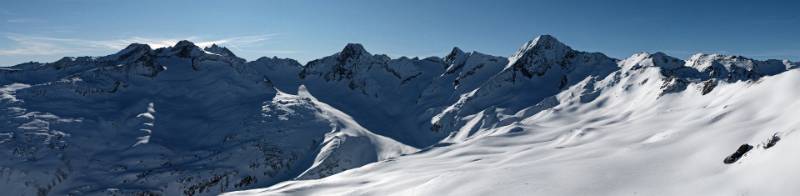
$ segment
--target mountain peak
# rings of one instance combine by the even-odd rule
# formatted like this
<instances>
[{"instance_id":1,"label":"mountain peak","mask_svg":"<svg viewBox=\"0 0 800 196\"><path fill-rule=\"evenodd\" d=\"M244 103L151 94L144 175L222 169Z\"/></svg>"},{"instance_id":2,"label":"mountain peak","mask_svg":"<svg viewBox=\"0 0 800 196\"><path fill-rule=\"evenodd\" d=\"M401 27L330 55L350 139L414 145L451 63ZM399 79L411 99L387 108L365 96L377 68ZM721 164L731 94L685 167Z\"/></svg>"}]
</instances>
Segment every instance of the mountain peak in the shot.
<instances>
[{"instance_id":1,"label":"mountain peak","mask_svg":"<svg viewBox=\"0 0 800 196\"><path fill-rule=\"evenodd\" d=\"M560 41L553 36L548 34L543 34L534 39L534 42L555 42L560 43Z\"/></svg>"},{"instance_id":2,"label":"mountain peak","mask_svg":"<svg viewBox=\"0 0 800 196\"><path fill-rule=\"evenodd\" d=\"M190 41L186 40L182 40L178 42L174 46L169 49L173 54L175 54L180 57L186 58L190 57L194 57L202 55L204 53L202 49Z\"/></svg>"},{"instance_id":3,"label":"mountain peak","mask_svg":"<svg viewBox=\"0 0 800 196\"><path fill-rule=\"evenodd\" d=\"M508 67L520 72L525 76L529 78L535 75L542 75L555 64L561 64L568 58L575 55L575 51L568 46L562 43L552 36L548 35L541 35L534 39L525 43L522 47L519 48L515 54L510 57ZM601 55L602 57L607 58L607 57Z\"/></svg>"},{"instance_id":4,"label":"mountain peak","mask_svg":"<svg viewBox=\"0 0 800 196\"><path fill-rule=\"evenodd\" d=\"M371 55L364 48L361 44L355 43L348 43L338 55L339 55L339 60L342 61L353 58L357 58L363 55Z\"/></svg>"},{"instance_id":5,"label":"mountain peak","mask_svg":"<svg viewBox=\"0 0 800 196\"><path fill-rule=\"evenodd\" d=\"M554 37L550 35L540 35L534 39L525 43L522 47L520 47L516 53L510 57L510 61L512 64L526 56L538 56L544 60L554 60L562 58L570 51L573 51L570 47L562 43Z\"/></svg>"},{"instance_id":6,"label":"mountain peak","mask_svg":"<svg viewBox=\"0 0 800 196\"><path fill-rule=\"evenodd\" d=\"M114 54L107 57L116 60L133 60L137 59L143 55L148 53L152 50L150 46L146 44L137 43L133 43L131 44L125 48Z\"/></svg>"},{"instance_id":7,"label":"mountain peak","mask_svg":"<svg viewBox=\"0 0 800 196\"><path fill-rule=\"evenodd\" d=\"M453 47L453 48L449 54L448 56L460 54L463 54L464 53L463 50L462 50L458 47Z\"/></svg>"},{"instance_id":8,"label":"mountain peak","mask_svg":"<svg viewBox=\"0 0 800 196\"><path fill-rule=\"evenodd\" d=\"M149 45L145 44L137 43L133 43L129 45L124 49L121 51L138 50L152 50L152 49Z\"/></svg>"},{"instance_id":9,"label":"mountain peak","mask_svg":"<svg viewBox=\"0 0 800 196\"><path fill-rule=\"evenodd\" d=\"M650 53L646 52L641 52L634 54L628 58L623 60L619 63L622 68L626 70L636 70L647 67L661 67L659 68L670 70L679 68L684 67L684 61L680 59L673 57L661 52Z\"/></svg>"},{"instance_id":10,"label":"mountain peak","mask_svg":"<svg viewBox=\"0 0 800 196\"><path fill-rule=\"evenodd\" d=\"M538 46L542 47L545 49L570 48L551 35L540 35L533 40L529 42L528 41L528 45L532 47L532 48Z\"/></svg>"},{"instance_id":11,"label":"mountain peak","mask_svg":"<svg viewBox=\"0 0 800 196\"><path fill-rule=\"evenodd\" d=\"M217 54L224 56L232 57L236 57L236 55L231 51L228 48L224 47L215 44L211 44L213 45L204 48L205 51Z\"/></svg>"},{"instance_id":12,"label":"mountain peak","mask_svg":"<svg viewBox=\"0 0 800 196\"><path fill-rule=\"evenodd\" d=\"M549 35L540 35L529 43L529 45L533 48L537 47L538 46L542 47L544 49L552 49L569 48L569 46L567 46L563 43L561 42L553 36Z\"/></svg>"},{"instance_id":13,"label":"mountain peak","mask_svg":"<svg viewBox=\"0 0 800 196\"><path fill-rule=\"evenodd\" d=\"M456 47L454 47L451 51L444 59L446 63L451 64L456 63L466 54L460 48Z\"/></svg>"},{"instance_id":14,"label":"mountain peak","mask_svg":"<svg viewBox=\"0 0 800 196\"><path fill-rule=\"evenodd\" d=\"M178 48L194 46L196 47L196 46L193 42L186 40L182 40L178 42L172 47Z\"/></svg>"}]
</instances>

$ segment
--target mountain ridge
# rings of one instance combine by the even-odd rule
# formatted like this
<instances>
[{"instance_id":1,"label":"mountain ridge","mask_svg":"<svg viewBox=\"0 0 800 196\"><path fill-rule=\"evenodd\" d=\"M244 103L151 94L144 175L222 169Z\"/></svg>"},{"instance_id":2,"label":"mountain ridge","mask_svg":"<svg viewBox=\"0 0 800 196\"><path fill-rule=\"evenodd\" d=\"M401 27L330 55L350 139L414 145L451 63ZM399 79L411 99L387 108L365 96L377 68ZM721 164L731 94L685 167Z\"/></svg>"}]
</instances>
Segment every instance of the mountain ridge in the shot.
<instances>
[{"instance_id":1,"label":"mountain ridge","mask_svg":"<svg viewBox=\"0 0 800 196\"><path fill-rule=\"evenodd\" d=\"M234 52L223 46L215 44L213 44L204 48L197 47L194 43L188 40L181 40L171 47L163 47L165 48L186 47L186 45L192 45L204 51L222 56L228 56L237 57ZM687 58L692 59L703 56L730 57L737 57L744 60L759 61L777 61L789 64L797 63L784 59L774 59L770 58L761 60L749 58L738 55L728 55L717 53L707 53L699 52ZM535 46L538 39L542 38L543 41L559 45L563 48L572 49L570 47L557 40L554 36L546 34L545 35L539 36L525 43L523 46ZM356 43L347 43L341 51L334 53L336 54L349 51L352 50L359 54L363 53L371 55L371 53L366 50L362 44ZM34 61L30 61L0 68L9 69L21 69L31 66L29 65L54 64L52 63L43 63ZM144 46L149 50L156 50L161 48L151 49L148 44L136 43L131 43L123 49L117 52L117 53L129 50L129 48L140 48ZM79 56L77 57L64 57L56 62L64 61L67 59L95 59L108 56ZM445 58L457 51L462 53L466 53L458 47L454 47L449 54L438 58ZM639 53L658 54L673 58L681 59L662 52L641 52ZM519 58L518 56L523 48L521 48L509 57L510 59ZM251 61L244 61L247 63L253 62L263 58L270 58L272 57L263 56ZM296 61L298 61L290 58L281 58L284 59L289 59ZM438 56L430 56L434 58ZM621 61L625 59L617 59ZM472 51L475 52L481 53L478 51Z\"/></svg>"},{"instance_id":2,"label":"mountain ridge","mask_svg":"<svg viewBox=\"0 0 800 196\"><path fill-rule=\"evenodd\" d=\"M590 108L607 108L612 105L634 112L626 103L658 104L683 97L728 99L732 87L758 85L762 79L782 75L797 67L797 63L775 60L762 61L736 56L698 54L685 61L662 53L639 53L621 60L600 53L575 50L550 35L542 35L524 44L509 58L464 51L455 46L445 57L411 58L391 58L386 55L369 53L361 44L349 43L339 52L302 64L290 58L264 57L249 62L217 44L202 49L190 41L181 41L170 47L152 49L147 44L132 44L116 53L101 57L66 57L51 63L26 63L0 69L0 131L0 153L13 158L1 164L4 178L22 180L0 185L20 194L170 194L201 195L273 185L286 181L316 179L373 163L382 164L407 156L424 156L461 146L538 131L537 126L525 123L550 118L544 124L573 120L557 118L562 113L579 116L575 111L594 113ZM575 129L558 136L552 145L562 149L580 145L599 135L589 129ZM616 123L607 117L592 117L587 124ZM629 117L612 113L607 115L622 119ZM35 169L24 165L41 164Z\"/></svg>"}]
</instances>

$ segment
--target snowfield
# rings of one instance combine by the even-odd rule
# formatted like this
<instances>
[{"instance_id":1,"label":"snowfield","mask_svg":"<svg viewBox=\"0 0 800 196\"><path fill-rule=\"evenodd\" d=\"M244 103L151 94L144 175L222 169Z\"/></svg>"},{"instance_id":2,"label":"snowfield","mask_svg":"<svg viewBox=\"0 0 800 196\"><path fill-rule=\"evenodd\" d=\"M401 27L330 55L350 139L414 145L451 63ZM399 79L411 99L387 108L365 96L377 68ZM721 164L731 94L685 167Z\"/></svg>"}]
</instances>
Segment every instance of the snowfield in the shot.
<instances>
[{"instance_id":1,"label":"snowfield","mask_svg":"<svg viewBox=\"0 0 800 196\"><path fill-rule=\"evenodd\" d=\"M698 85L690 85L687 91L660 96L658 90L662 79L654 68L629 75L626 81L618 81L602 88L603 92L590 102L581 101L584 89L578 85L554 96L559 105L534 114L527 110L537 110L534 106L515 113L503 114L501 110L488 115L484 112L471 117L467 126L483 126L473 131L474 137L464 142L428 149L416 154L376 163L318 180L284 182L268 188L234 192L226 195L688 195L791 195L800 191L793 183L800 179L799 159L793 151L799 148L800 136L796 132L800 122L796 118L800 109L800 91L795 90L800 82L800 72L794 70L753 83L742 82L722 85L709 94L702 96ZM723 159L745 143L757 146L743 158L732 165L723 164ZM782 138L773 148L763 148L774 133ZM601 83L614 81L612 75Z\"/></svg>"},{"instance_id":2,"label":"snowfield","mask_svg":"<svg viewBox=\"0 0 800 196\"><path fill-rule=\"evenodd\" d=\"M546 34L524 44L516 53L506 58L455 49L443 58L397 58L371 54L358 44L348 44L341 52L301 65L292 59L262 58L248 63L220 45L200 48L185 40L172 47L152 50L148 45L133 44L119 53L103 57L66 58L53 63L28 63L0 69L0 156L9 157L0 161L0 187L11 195L488 195L793 195L800 192L795 182L800 181L800 159L792 149L799 149L800 75L795 62L775 60L760 61L739 56L700 53L684 61L661 53L640 53L621 60L594 53L575 50Z\"/></svg>"}]
</instances>

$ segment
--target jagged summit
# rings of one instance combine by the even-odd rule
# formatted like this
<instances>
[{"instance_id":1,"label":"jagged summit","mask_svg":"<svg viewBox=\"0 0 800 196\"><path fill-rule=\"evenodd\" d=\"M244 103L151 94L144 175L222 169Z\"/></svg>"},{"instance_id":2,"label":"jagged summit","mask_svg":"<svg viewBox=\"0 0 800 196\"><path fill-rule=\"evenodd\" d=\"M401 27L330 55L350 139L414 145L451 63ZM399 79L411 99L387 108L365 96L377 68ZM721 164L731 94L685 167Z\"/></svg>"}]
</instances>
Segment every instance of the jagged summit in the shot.
<instances>
[{"instance_id":1,"label":"jagged summit","mask_svg":"<svg viewBox=\"0 0 800 196\"><path fill-rule=\"evenodd\" d=\"M357 43L348 43L343 49L342 51L338 53L338 58L340 61L344 61L348 59L356 59L361 57L362 56L367 55L371 55L370 53L366 51L362 45Z\"/></svg>"},{"instance_id":2,"label":"jagged summit","mask_svg":"<svg viewBox=\"0 0 800 196\"><path fill-rule=\"evenodd\" d=\"M289 58L281 58L276 56L270 57L269 57L263 56L265 57L261 57L251 62L292 62L290 63L299 65L300 63L293 59Z\"/></svg>"},{"instance_id":3,"label":"jagged summit","mask_svg":"<svg viewBox=\"0 0 800 196\"><path fill-rule=\"evenodd\" d=\"M781 73L789 69L795 68L793 64L787 61L773 60L760 61L740 56L733 55L711 54L698 53L694 55L687 61L686 65L694 68L711 78L723 79L730 81L746 80L757 79L763 76L774 75Z\"/></svg>"},{"instance_id":4,"label":"jagged summit","mask_svg":"<svg viewBox=\"0 0 800 196\"><path fill-rule=\"evenodd\" d=\"M200 47L196 46L193 42L187 40L183 40L178 42L174 46L169 48L169 50L172 54L185 58L199 56L205 53Z\"/></svg>"},{"instance_id":5,"label":"jagged summit","mask_svg":"<svg viewBox=\"0 0 800 196\"><path fill-rule=\"evenodd\" d=\"M300 73L300 78L303 79L310 75L317 75L322 76L326 81L347 79L349 81L358 75L371 71L374 66L385 67L387 62L391 60L387 55L373 55L366 51L362 45L357 43L348 43L341 51L330 56L325 57L308 62ZM353 88L360 85L355 83L351 83Z\"/></svg>"},{"instance_id":6,"label":"jagged summit","mask_svg":"<svg viewBox=\"0 0 800 196\"><path fill-rule=\"evenodd\" d=\"M468 54L464 52L459 48L458 47L454 47L450 53L446 56L445 56L444 60L446 68L446 73L451 73L463 66L468 57Z\"/></svg>"},{"instance_id":7,"label":"jagged summit","mask_svg":"<svg viewBox=\"0 0 800 196\"><path fill-rule=\"evenodd\" d=\"M462 55L465 53L465 52L458 47L453 47L451 51L448 55L446 55L445 59L451 59L457 56Z\"/></svg>"},{"instance_id":8,"label":"jagged summit","mask_svg":"<svg viewBox=\"0 0 800 196\"><path fill-rule=\"evenodd\" d=\"M463 52L460 48L456 47L454 47L448 55L446 55L444 59L445 63L450 64L455 64L460 63L456 61L462 60L463 56L465 56L465 52Z\"/></svg>"},{"instance_id":9,"label":"jagged summit","mask_svg":"<svg viewBox=\"0 0 800 196\"><path fill-rule=\"evenodd\" d=\"M531 58L533 56L538 56L541 60L550 61L562 58L570 51L573 51L570 47L564 44L551 35L541 35L530 41L526 42L523 46L519 48L515 54L510 57L510 64L514 64L521 59L527 58Z\"/></svg>"},{"instance_id":10,"label":"jagged summit","mask_svg":"<svg viewBox=\"0 0 800 196\"><path fill-rule=\"evenodd\" d=\"M517 50L517 52L509 58L509 66L514 67L521 67L527 64L550 64L563 59L572 49L559 41L555 37L548 35L541 35L534 39L527 42Z\"/></svg>"},{"instance_id":11,"label":"jagged summit","mask_svg":"<svg viewBox=\"0 0 800 196\"><path fill-rule=\"evenodd\" d=\"M535 51L554 50L571 50L571 48L565 44L559 41L558 39L551 35L541 35L532 40L525 43L517 52L514 56L521 55L526 53Z\"/></svg>"},{"instance_id":12,"label":"jagged summit","mask_svg":"<svg viewBox=\"0 0 800 196\"><path fill-rule=\"evenodd\" d=\"M454 74L458 76L453 80L454 86L459 86L468 80L471 80L472 85L477 85L473 79L483 80L499 72L508 63L507 58L503 57L484 54L476 51L466 52L455 46L448 55L443 59L445 70L444 75Z\"/></svg>"},{"instance_id":13,"label":"jagged summit","mask_svg":"<svg viewBox=\"0 0 800 196\"><path fill-rule=\"evenodd\" d=\"M216 44L211 44L213 45L204 48L205 51L217 54L224 56L233 57L237 57L234 53L227 48L225 47L220 46Z\"/></svg>"},{"instance_id":14,"label":"jagged summit","mask_svg":"<svg viewBox=\"0 0 800 196\"><path fill-rule=\"evenodd\" d=\"M515 82L517 73L527 78L544 75L550 70L555 68L567 72L572 72L577 69L584 69L584 71L597 72L606 72L618 69L615 64L617 60L609 57L601 53L592 53L577 51L562 43L552 36L548 35L542 35L526 43L513 55L509 58L509 62L505 69L512 71L511 78L507 79ZM596 69L595 71L589 71Z\"/></svg>"}]
</instances>

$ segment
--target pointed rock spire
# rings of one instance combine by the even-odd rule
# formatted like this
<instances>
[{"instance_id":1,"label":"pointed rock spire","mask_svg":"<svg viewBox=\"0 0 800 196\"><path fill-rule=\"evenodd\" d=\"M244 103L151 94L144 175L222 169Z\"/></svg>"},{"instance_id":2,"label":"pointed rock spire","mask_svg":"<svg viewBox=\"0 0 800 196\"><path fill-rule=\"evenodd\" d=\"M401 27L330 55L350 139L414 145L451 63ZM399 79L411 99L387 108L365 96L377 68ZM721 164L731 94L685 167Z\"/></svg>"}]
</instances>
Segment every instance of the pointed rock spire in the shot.
<instances>
[{"instance_id":1,"label":"pointed rock spire","mask_svg":"<svg viewBox=\"0 0 800 196\"><path fill-rule=\"evenodd\" d=\"M568 52L573 50L570 47L562 43L554 37L550 35L542 35L532 40L527 42L521 47L518 50L515 54L510 57L511 61L514 62L522 58L533 56L538 56L547 60L551 60L563 58Z\"/></svg>"},{"instance_id":2,"label":"pointed rock spire","mask_svg":"<svg viewBox=\"0 0 800 196\"><path fill-rule=\"evenodd\" d=\"M204 48L205 51L217 54L224 56L231 57L237 57L234 53L227 48L215 44L211 44L213 45Z\"/></svg>"},{"instance_id":3,"label":"pointed rock spire","mask_svg":"<svg viewBox=\"0 0 800 196\"><path fill-rule=\"evenodd\" d=\"M529 78L535 75L542 75L555 65L562 64L567 58L575 55L576 51L573 50L568 46L562 43L552 36L548 35L542 35L526 43L513 55L509 59L509 67L525 76Z\"/></svg>"},{"instance_id":4,"label":"pointed rock spire","mask_svg":"<svg viewBox=\"0 0 800 196\"><path fill-rule=\"evenodd\" d=\"M456 47L454 47L449 54L445 56L445 62L449 64L455 63L455 61L456 61L465 55L465 51L464 53L460 48Z\"/></svg>"},{"instance_id":5,"label":"pointed rock spire","mask_svg":"<svg viewBox=\"0 0 800 196\"><path fill-rule=\"evenodd\" d=\"M464 52L459 48L458 47L454 47L450 53L446 56L444 60L446 68L446 73L452 73L459 69L463 66L466 61L468 54Z\"/></svg>"},{"instance_id":6,"label":"pointed rock spire","mask_svg":"<svg viewBox=\"0 0 800 196\"><path fill-rule=\"evenodd\" d=\"M338 53L338 60L341 61L345 61L348 59L356 59L362 56L367 55L371 55L371 54L367 52L361 44L355 43L348 43L343 49L342 51Z\"/></svg>"}]
</instances>

